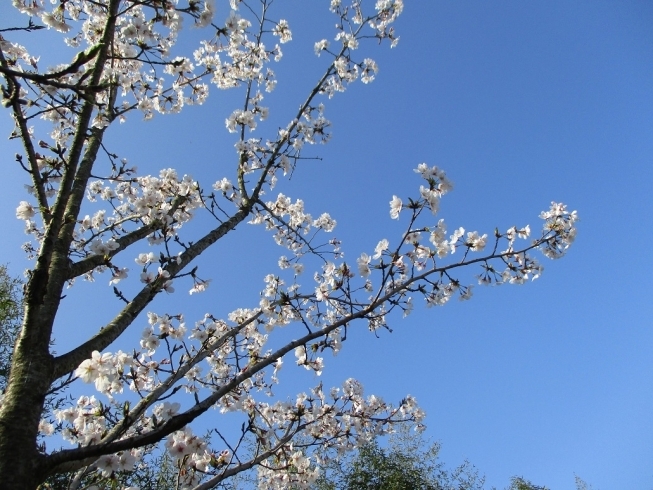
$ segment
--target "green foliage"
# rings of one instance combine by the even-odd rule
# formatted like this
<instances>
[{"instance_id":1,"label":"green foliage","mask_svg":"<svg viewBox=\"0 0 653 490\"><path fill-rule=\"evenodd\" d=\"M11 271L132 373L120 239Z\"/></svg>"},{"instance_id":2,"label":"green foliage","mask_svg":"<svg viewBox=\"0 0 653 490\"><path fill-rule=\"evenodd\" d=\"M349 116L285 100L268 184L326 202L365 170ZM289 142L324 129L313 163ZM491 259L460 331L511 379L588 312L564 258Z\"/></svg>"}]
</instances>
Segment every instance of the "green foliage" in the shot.
<instances>
[{"instance_id":1,"label":"green foliage","mask_svg":"<svg viewBox=\"0 0 653 490\"><path fill-rule=\"evenodd\" d=\"M351 473L346 478L346 488L352 490L357 489L392 490L439 490L439 486L436 481L431 481L431 475L425 472L410 456L392 451L387 453L376 442L362 448L357 458L354 462Z\"/></svg>"},{"instance_id":2,"label":"green foliage","mask_svg":"<svg viewBox=\"0 0 653 490\"><path fill-rule=\"evenodd\" d=\"M479 477L477 470L467 462L452 470L448 470L437 458L441 445L424 440L422 434L403 430L391 436L387 447L382 447L376 440L364 446L353 455L343 460L331 462L313 487L313 490L482 490L485 478Z\"/></svg>"},{"instance_id":3,"label":"green foliage","mask_svg":"<svg viewBox=\"0 0 653 490\"><path fill-rule=\"evenodd\" d=\"M575 476L575 482L577 490L593 490L592 486L587 484L585 481L576 475Z\"/></svg>"},{"instance_id":4,"label":"green foliage","mask_svg":"<svg viewBox=\"0 0 653 490\"><path fill-rule=\"evenodd\" d=\"M86 468L86 473L82 475L71 473L56 474L49 477L37 490L68 490L75 478L79 476L79 490L121 490L132 487L142 490L178 490L183 487L179 482L179 468L168 453L157 450L156 446L145 448L148 453L144 455L140 464L136 466L135 471L125 472L115 472L107 477L96 471ZM251 474L249 479L242 475L237 475L213 488L220 490L252 490L256 488L256 483Z\"/></svg>"},{"instance_id":5,"label":"green foliage","mask_svg":"<svg viewBox=\"0 0 653 490\"><path fill-rule=\"evenodd\" d=\"M178 489L177 480L177 469L169 455L164 454L157 457L148 455L144 458L147 464L141 464L132 472L115 472L109 477L103 477L100 473L93 471L81 476L79 488L100 488L104 490L121 490L127 487L136 487L142 490L174 490ZM77 474L58 474L50 477L43 484L39 486L37 490L67 490Z\"/></svg>"},{"instance_id":6,"label":"green foliage","mask_svg":"<svg viewBox=\"0 0 653 490\"><path fill-rule=\"evenodd\" d=\"M22 315L22 281L18 278L11 277L8 271L6 265L0 265L0 392L5 390L9 374L9 371L13 349L20 330Z\"/></svg>"},{"instance_id":7,"label":"green foliage","mask_svg":"<svg viewBox=\"0 0 653 490\"><path fill-rule=\"evenodd\" d=\"M513 477L511 480L511 486L506 490L551 490L545 486L538 486L527 480L522 477Z\"/></svg>"}]
</instances>

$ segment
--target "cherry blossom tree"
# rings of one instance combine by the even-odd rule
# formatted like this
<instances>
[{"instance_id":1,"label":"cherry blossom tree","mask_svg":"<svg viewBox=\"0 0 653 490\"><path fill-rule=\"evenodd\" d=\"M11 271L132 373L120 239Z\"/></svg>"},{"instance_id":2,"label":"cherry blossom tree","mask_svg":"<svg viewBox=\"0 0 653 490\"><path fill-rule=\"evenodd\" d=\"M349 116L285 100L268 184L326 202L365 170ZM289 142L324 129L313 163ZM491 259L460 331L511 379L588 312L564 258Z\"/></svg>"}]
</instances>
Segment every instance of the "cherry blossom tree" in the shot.
<instances>
[{"instance_id":1,"label":"cherry blossom tree","mask_svg":"<svg viewBox=\"0 0 653 490\"><path fill-rule=\"evenodd\" d=\"M278 180L300 171L309 145L329 142L330 122L325 116L327 103L354 82L372 83L378 64L361 51L399 42L392 25L404 8L401 0L330 2L324 9L337 23L332 38L316 41L314 49L325 69L287 124L259 136L269 112L263 101L278 83L272 66L281 59L283 44L292 40L291 28L271 0L234 0L218 6L211 0L13 0L13 6L26 16L24 24L1 29L0 48L3 105L16 123L11 136L23 146L15 159L29 178L28 193L15 209L31 240L23 248L33 261L25 289L23 321L0 411L0 479L5 489L33 489L50 477L68 475L68 488L83 488L90 478L109 480L148 462L148 456L164 450L175 465L178 488L213 489L241 472L255 468L260 488L306 487L315 481L324 462L392 430L397 423L420 427L425 414L410 395L393 405L376 396L366 396L360 383L350 378L334 389L316 385L289 402L269 398L284 362L321 374L326 352L338 353L353 325L364 324L373 332L387 327L395 312L409 314L416 300L430 306L472 297L472 284L523 283L540 275L542 268L532 253L538 251L551 258L561 258L575 237L576 213L555 202L542 215L543 231L532 233L528 226L485 234L458 228L448 232L444 219L436 219L440 199L453 187L442 169L420 162L414 177L422 182L413 197L391 196L389 217L405 224L402 235L381 238L374 251L361 252L353 262L345 260L339 241L329 237L337 222L327 213L312 217L302 200L273 192ZM135 125L138 113L145 120L205 102L211 86L237 92L242 99L224 123L235 139L234 166L210 182L198 182L182 169L163 168L158 175L142 175L107 147L105 137L117 121ZM160 297L180 289L210 295L210 271L199 270L194 260L244 223L263 225L285 252L265 277L265 288L223 319L209 312L198 319L167 313ZM75 280L90 280L110 273L110 286L121 304L110 321L65 353L51 351L53 329L61 303L75 296ZM240 417L238 434L197 434L193 422L210 409ZM38 40L44 28L61 33L64 42L78 50L71 62L43 69L49 50ZM88 394L56 410L44 402L75 383ZM128 329L143 329L140 343L123 352L115 347ZM206 39L179 55L187 46L181 24L201 29ZM199 236L186 225L200 216L208 225ZM294 341L274 342L276 330L292 331ZM18 32L34 42L25 46L11 40ZM139 286L135 293L126 293L128 280Z\"/></svg>"}]
</instances>

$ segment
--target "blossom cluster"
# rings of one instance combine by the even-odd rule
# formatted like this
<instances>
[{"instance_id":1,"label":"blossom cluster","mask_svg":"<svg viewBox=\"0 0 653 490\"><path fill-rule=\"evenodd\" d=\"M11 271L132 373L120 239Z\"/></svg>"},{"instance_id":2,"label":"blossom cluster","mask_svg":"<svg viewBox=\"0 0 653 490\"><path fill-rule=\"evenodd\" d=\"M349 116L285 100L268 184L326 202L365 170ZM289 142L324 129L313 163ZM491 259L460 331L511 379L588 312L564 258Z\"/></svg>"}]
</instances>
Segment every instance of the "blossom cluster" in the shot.
<instances>
[{"instance_id":1,"label":"blossom cluster","mask_svg":"<svg viewBox=\"0 0 653 490\"><path fill-rule=\"evenodd\" d=\"M33 150L28 163L18 160L33 178L28 190L37 202L20 201L16 213L35 243L24 248L35 255L42 248L52 214L51 200L69 200L78 212L65 216L58 226L71 228L67 280L109 270L115 295L126 304L123 317L136 318L159 292L174 293L173 282L186 275L193 279L191 294L204 291L211 281L186 268L194 258L243 221L262 225L287 252L278 260L279 272L265 274L259 297L250 307L237 308L223 318L208 313L188 326L184 315L149 312L137 348L130 353L105 351L111 342L83 353L89 357L70 370L71 376L94 385L103 401L83 395L73 406L58 408L38 426L43 437L59 434L76 449L68 450L88 462L84 449L101 446L103 453L88 466L106 479L135 468L154 439L160 441L178 469L179 488L191 488L201 483L216 485L229 475L257 465L259 488L308 488L327 459L357 447L405 422L421 429L424 413L409 395L395 407L375 395L365 396L362 385L352 378L326 393L321 384L288 400L270 401L286 360L318 377L326 369L325 350L336 356L359 319L375 336L388 329L395 311L410 314L417 296L428 306L443 305L453 298L470 299L473 288L457 275L462 266L476 265L482 269L474 280L481 284L522 283L540 276L543 267L529 254L538 249L552 259L563 255L575 238L578 215L557 202L540 215L545 222L542 234L529 244L517 245L531 236L530 226L489 234L457 227L451 231L443 219L434 220L443 197L454 187L442 169L422 163L414 170L423 181L412 198L391 197L389 217L407 225L398 237L384 238L350 263L345 260L338 238L321 239L336 228L336 220L327 213L312 215L302 199L292 199L280 191L275 198L262 199L282 175L291 175L304 157L305 146L329 142L331 124L316 97L332 97L355 81L372 82L380 70L374 60L358 53L366 37L397 45L393 24L404 8L401 0L376 0L372 14L363 10L363 2L331 0L329 9L338 17L335 37L315 42L315 53L327 62L326 70L296 114L268 140L257 136L270 113L263 100L278 84L270 64L283 58L281 45L293 39L288 21L269 18L266 0L258 17L247 2L230 0L230 13L219 23L214 2L120 2L69 0L47 9L37 0L12 0L22 13L40 18L46 26L68 35L66 43L81 50L72 62L37 73L39 60L23 46L0 39L0 44L8 69L25 74L20 90L9 96L17 125L13 135ZM157 176L142 176L102 145L105 128L136 110L149 120L157 113L173 113L206 100L210 82L221 89L242 88L244 101L223 120L227 131L235 135L235 177L216 180L209 194L189 175L180 176L174 169L162 169ZM238 436L215 431L201 438L187 422L210 409L240 417L242 425ZM184 17L211 32L190 57L178 56L176 48ZM115 287L129 276L129 268L117 263L129 248L143 293L129 300ZM181 229L201 211L215 219L215 226L198 240L182 238ZM105 149L109 172L92 165L74 176L77 198L66 175L96 159L99 148ZM26 122L39 117L50 125L49 141L37 140ZM282 327L293 334L293 340L280 344L271 334ZM116 17L109 14L110 5L122 6ZM249 456L242 454L246 442L253 451ZM308 275L308 284L297 283Z\"/></svg>"},{"instance_id":2,"label":"blossom cluster","mask_svg":"<svg viewBox=\"0 0 653 490\"><path fill-rule=\"evenodd\" d=\"M70 64L53 67L43 76L27 78L26 83L34 86L35 97L26 107L40 107L39 116L52 124L51 143L40 141L39 145L53 154L48 156L37 155L36 161L42 174L39 182L29 188L37 196L41 187L49 198L56 194L66 160L61 150L70 144L78 124L78 112L69 102L68 91L93 96L97 107L91 127L102 129L117 119L123 122L130 111L138 109L149 119L156 112L178 112L186 104L203 102L208 94L207 77L220 88L247 86L248 99L245 108L235 110L226 121L228 130L243 133L236 146L241 158L241 170L246 174L262 168L261 181L275 186L277 169L287 174L295 164L304 143L328 142L330 122L325 118L323 104L311 105L309 99L285 129L280 130L276 140L264 142L260 139L244 138L244 130L251 131L268 116L268 108L261 105L264 91L270 92L276 84L275 74L267 65L270 60L279 60L282 55L279 43L269 50L263 42L270 34L282 44L291 41L292 33L286 20L273 21L267 17L250 20L241 15L240 2L230 2L231 11L213 38L201 42L192 59L172 55L185 17L190 15L196 27L213 26L216 7L212 0L185 9L171 1L161 11L146 4L133 4L124 14L118 15L110 51L100 35L108 20L106 6L80 0L71 0L49 11L38 2L15 0L14 4L22 13L40 18L48 27L70 35L65 41L72 47L87 46ZM107 211L101 209L81 220L75 239L75 252L111 257L122 250L116 238L129 223L148 224L157 219L174 220L174 225L150 234L150 241L155 244L174 237L174 229L190 218L194 209L209 202L211 209L219 207L212 196L199 196L197 184L185 178L175 186L160 185L154 177L133 177L136 171L119 164L119 171L108 179L114 186L107 186L100 179L88 183L88 197L93 201L100 197L114 208L114 219L105 218ZM348 7L336 2L329 8L340 18L335 39L344 48L333 55L333 62L317 88L320 93L330 92L329 86L352 82L360 76L365 83L372 80L378 69L375 62L368 58L356 63L351 57L370 28L379 40L390 39L394 45L398 40L391 26L403 9L402 1L376 2L374 13L364 16L360 2ZM2 41L9 65L23 70L27 61L36 69L38 59L31 57L25 47ZM44 227L35 221L36 207L22 200L16 215L26 221L26 231L38 242L44 237ZM215 188L239 206L246 190L224 181ZM112 272L111 284L115 284L128 276L128 269L108 263L94 268L98 273L108 269ZM39 247L29 243L23 248L33 256ZM182 204L173 199L180 196L188 196ZM87 270L84 277L91 280L94 271ZM269 21L275 25L270 32L266 26ZM153 64L152 53L161 61ZM105 65L95 64L102 56ZM114 93L106 86L120 88Z\"/></svg>"},{"instance_id":3,"label":"blossom cluster","mask_svg":"<svg viewBox=\"0 0 653 490\"><path fill-rule=\"evenodd\" d=\"M373 395L364 398L363 386L356 380L350 378L344 382L341 388L333 388L327 395L320 385L314 388L307 394L301 394L297 397L294 408L298 417L306 424L302 440L302 446L313 444L319 441L319 450L311 457L307 456L306 452L290 444L275 452L274 458L270 458L258 467L258 488L284 489L291 486L295 488L309 488L320 474L320 467L333 457L342 456L347 452L368 442L377 436L386 434L394 424L409 422L416 424L421 431L424 414L418 407L414 398L409 395L394 409L380 398ZM265 407L265 411L260 413L264 418L273 417L278 404L273 407ZM335 450L335 455L331 455L331 449Z\"/></svg>"},{"instance_id":4,"label":"blossom cluster","mask_svg":"<svg viewBox=\"0 0 653 490\"><path fill-rule=\"evenodd\" d=\"M364 397L362 385L354 379L346 380L341 388L333 388L326 395L321 384L311 390L310 394L300 393L293 402L283 401L272 403L257 399L255 393L266 386L262 378L251 377L218 399L215 406L223 412L243 412L250 420L243 434L253 436L259 456L267 462L259 468L259 484L280 488L288 482L304 487L311 483L319 473L319 465L333 448L340 454L387 432L396 423L421 424L425 415L412 397L407 397L395 408L375 396ZM136 372L135 366L146 364L151 368L148 373L138 372L141 379L150 379L145 383L131 383L131 389L141 393L155 390L169 381L156 379L164 371L172 369L171 377L180 377L184 372L198 394L202 395L202 386L213 386L213 391L246 372L247 368L238 369L237 354L230 355L230 342L221 341L234 328L208 317L196 325L190 337L203 343L212 354L205 357L211 371L202 377L197 366L198 354L182 365L170 359L145 363L145 357L153 358L155 346L137 360L121 362L125 357L121 352L115 355L94 353L93 357L80 365L76 374L86 382L95 382L104 377L119 378L124 382ZM208 440L194 435L190 427L180 430L166 437L165 447L178 466L184 470L181 475L182 488L191 488L208 475L217 479L225 468L239 465L229 450L213 451ZM112 425L119 424L126 405L111 396L109 405L104 406L93 398L81 398L76 407L56 411L56 416L62 425L64 437L74 443L86 445L99 442ZM160 427L180 413L181 403L165 401L157 404L150 403L152 414L140 417L126 435L131 435ZM136 452L109 455L98 460L94 467L106 477L114 471L129 471L140 455ZM300 427L303 439L310 438L310 445L320 449L320 455L302 452L300 457L289 434L299 433ZM254 312L239 310L230 315L232 321L247 324ZM171 322L168 317L150 314L150 320L165 328ZM252 352L251 343L244 343L236 350L247 351L249 358L260 355ZM280 357L275 364L273 381L282 363ZM256 329L250 328L252 337L257 337ZM127 374L125 366L130 366L131 374ZM123 390L113 390L114 395Z\"/></svg>"},{"instance_id":5,"label":"blossom cluster","mask_svg":"<svg viewBox=\"0 0 653 490\"><path fill-rule=\"evenodd\" d=\"M410 199L411 207L397 207L395 195L389 206L392 219L410 212L409 226L394 249L387 238L379 242L372 255L360 254L355 272L344 262L327 261L313 277L317 284L313 292L303 292L298 284L279 275L267 274L259 308L234 310L225 322L207 314L189 332L182 316L149 314L141 342L142 351L130 355L95 352L77 368L76 375L109 397L110 406L64 412L57 416L72 426L63 428L70 442L89 444L108 431L107 424L119 425L124 404L116 399L126 385L141 397L141 407L134 417L137 421L126 434L155 429L181 411L179 402L154 404L159 397L178 386L198 397L204 397L222 412L241 412L251 421L242 434L255 439L260 457L268 461L257 470L261 486L281 488L288 485L307 486L316 478L322 456L296 450L289 435L301 427L302 436L313 438L312 446L325 451L329 448L351 449L402 420L420 424L424 415L409 397L396 410L377 397L362 398L362 386L349 379L341 390L331 390L329 402L320 385L308 395L300 394L294 403L262 401L259 394L270 395L286 354L294 353L296 364L321 375L325 364L321 352L328 349L337 355L345 338L343 326L357 317L366 319L372 332L387 326L387 315L397 306L407 314L413 309L411 293L424 295L427 305L443 305L457 292L462 300L471 297L472 286L465 286L450 274L461 263L441 264L441 260L463 249L462 265L470 253L480 253L487 247L488 235L457 228L449 237L442 218L433 227L417 225L423 210L436 211L431 191L441 196L451 187L441 170L420 165L417 173L429 182L428 194L422 185L419 199ZM543 236L521 251L515 245L515 240L529 238L531 227L511 228L504 234L496 232L494 251L480 262L484 272L478 279L480 283L503 282L520 283L541 273L541 266L527 254L528 250L552 247L564 251L574 238L577 213L568 213L563 205L555 204L541 216L545 221ZM301 271L301 260L313 245L303 238L313 228L329 232L336 223L327 215L315 220L305 212L303 201L293 202L281 193L276 200L263 205L258 215L275 234L277 242L293 252L293 258L282 257L279 262L281 270L291 270L295 278ZM188 428L167 436L166 449L177 456L190 486L200 481L204 474L218 479L223 468L239 464L226 449L212 450L207 440L196 437ZM272 330L294 324L309 329L297 347L265 351ZM139 254L137 263L145 267L155 261L154 254ZM88 424L87 419L92 412L102 414L98 420ZM106 460L106 468L115 468L119 459ZM497 246L501 240L507 241L507 249L499 253ZM357 275L366 282L356 286ZM502 272L493 263L505 264ZM162 394L149 400L148 393ZM98 471L106 471L98 462ZM274 367L271 373L263 368Z\"/></svg>"}]
</instances>

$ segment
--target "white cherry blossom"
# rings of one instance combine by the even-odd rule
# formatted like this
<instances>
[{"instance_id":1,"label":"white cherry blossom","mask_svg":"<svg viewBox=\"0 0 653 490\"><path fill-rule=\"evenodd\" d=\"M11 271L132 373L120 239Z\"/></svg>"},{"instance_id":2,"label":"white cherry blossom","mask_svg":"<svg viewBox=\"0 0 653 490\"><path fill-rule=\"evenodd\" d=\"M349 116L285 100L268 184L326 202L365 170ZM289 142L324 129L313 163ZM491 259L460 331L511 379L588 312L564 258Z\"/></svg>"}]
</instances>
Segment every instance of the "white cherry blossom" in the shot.
<instances>
[{"instance_id":1,"label":"white cherry blossom","mask_svg":"<svg viewBox=\"0 0 653 490\"><path fill-rule=\"evenodd\" d=\"M39 18L48 28L69 34L63 41L77 52L72 61L40 70L41 60L22 45L0 38L0 48L20 85L12 96L26 102L12 113L26 153L22 157L28 171L30 201L19 201L15 216L25 221L30 242L23 248L38 259L27 288L34 299L43 293L33 289L43 278L41 264L65 263L65 279L49 276L47 302L80 277L92 282L98 274L109 274L109 296L121 305L117 314L81 345L62 355L47 353L60 381L77 378L99 393L57 407L33 422L32 433L62 438L70 446L40 455L53 469L80 468L109 485L117 474L151 462L147 452L155 445L173 459L179 488L222 484L225 477L256 466L259 488L305 488L316 480L323 458L348 452L403 423L423 429L424 413L410 395L394 405L375 395L365 396L362 384L352 378L329 390L318 385L287 400L270 400L284 362L319 377L346 344L348 330L363 324L374 336L388 330L398 311L408 316L420 298L428 307L446 304L453 297L471 299L473 286L465 286L463 266L480 267L471 277L480 284L525 283L540 276L543 268L530 254L538 248L548 258L562 257L575 238L578 215L557 202L542 214L543 234L521 248L514 242L532 235L528 226L489 236L457 227L448 238L444 220L433 222L442 198L454 187L442 169L421 162L414 171L422 183L405 202L393 194L389 217L406 226L398 235L378 241L372 255L357 252L355 263L345 260L344 245L332 235L337 219L305 200L272 190L303 168L312 145L329 143L332 129L324 104L358 80L367 85L380 73L377 63L365 52L371 44L397 44L393 23L404 9L401 0L355 1L353 6L332 0L329 7L336 19L336 32L312 46L325 70L284 123L269 123L277 115L263 102L279 82L271 64L284 61L280 45L293 40L287 20L276 18L270 1L259 12L248 2L230 0L228 12L211 0L192 2L128 2L72 0L58 4L13 0L18 12ZM142 174L104 140L105 131L117 122L129 125L204 103L212 89L234 91L222 117L233 146L223 157L235 167L200 183L181 169L165 168L152 175ZM262 226L284 253L266 274L251 301L223 316L208 312L192 320L178 311L154 313L151 308L176 308L171 301L152 302L162 293L175 294L174 282L191 294L206 291L212 279L195 259L244 222ZM242 427L233 440L215 428L215 438L196 435L193 420L210 408L241 421ZM143 331L132 350L107 352L132 326ZM184 24L198 29L195 47L187 51ZM138 272L132 275L124 265L133 260ZM99 315L84 315L84 321L98 323ZM229 282L218 277L220 291ZM55 203L68 202L64 213ZM461 247L457 260L448 256ZM54 323L54 316L38 320Z\"/></svg>"}]
</instances>

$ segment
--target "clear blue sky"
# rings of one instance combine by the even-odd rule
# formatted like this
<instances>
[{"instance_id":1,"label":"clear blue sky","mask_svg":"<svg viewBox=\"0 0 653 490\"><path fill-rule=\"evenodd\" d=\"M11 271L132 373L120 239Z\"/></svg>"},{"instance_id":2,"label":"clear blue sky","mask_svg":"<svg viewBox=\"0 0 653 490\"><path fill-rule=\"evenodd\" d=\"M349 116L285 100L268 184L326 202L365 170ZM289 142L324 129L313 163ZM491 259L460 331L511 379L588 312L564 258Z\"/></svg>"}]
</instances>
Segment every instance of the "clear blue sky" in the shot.
<instances>
[{"instance_id":1,"label":"clear blue sky","mask_svg":"<svg viewBox=\"0 0 653 490\"><path fill-rule=\"evenodd\" d=\"M467 458L486 475L488 484L503 488L515 474L556 490L572 490L575 473L599 490L653 489L653 372L652 289L653 196L653 1L594 1L408 2L396 27L401 39L397 49L362 47L380 66L379 78L367 87L359 83L327 103L326 117L335 125L331 144L310 149L324 160L308 163L278 190L304 199L314 215L327 210L338 220L337 232L349 260L372 250L379 238L396 238L399 227L388 219L388 202L393 195L413 196L421 184L412 170L420 161L445 168L456 187L443 201L440 214L450 225L487 232L528 223L539 230L538 214L553 200L565 202L581 216L578 239L565 259L545 262L545 275L530 285L477 288L472 301L428 310L418 305L412 317L394 322L394 333L373 337L362 324L336 359L326 356L325 385L339 384L346 377L360 378L367 390L394 402L410 392L427 412L428 435L443 442L442 460L453 465ZM171 166L209 185L220 177L234 175L233 137L224 130L224 117L240 104L238 94L213 91L206 106L142 123L137 115L111 133L112 150L136 163L144 173ZM152 308L158 312L184 312L191 322L208 310L221 316L237 307L257 305L263 275L276 270L276 259L283 253L262 230L244 227L201 260L201 273L215 281L204 296L172 295ZM264 138L293 113L320 72L323 61L313 56L313 42L334 35L327 2L279 1L274 5L290 23L294 38L277 70L280 86L268 99L272 121L256 130ZM119 304L111 298L108 278L100 277L94 287L76 286L64 305L57 335L59 352L74 343L79 332L93 332ZM0 196L3 212L3 258L17 274L27 266L19 247L26 238L14 213L25 181L13 160L16 144L1 140L6 190ZM288 363L281 379L298 392L318 380ZM7 111L0 116L0 134L12 131ZM229 13L219 1L218 20ZM5 3L0 9L0 19L11 10ZM137 337L145 321L133 327Z\"/></svg>"}]
</instances>

